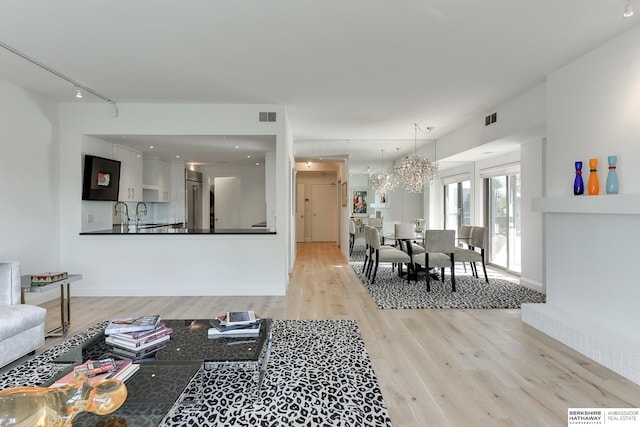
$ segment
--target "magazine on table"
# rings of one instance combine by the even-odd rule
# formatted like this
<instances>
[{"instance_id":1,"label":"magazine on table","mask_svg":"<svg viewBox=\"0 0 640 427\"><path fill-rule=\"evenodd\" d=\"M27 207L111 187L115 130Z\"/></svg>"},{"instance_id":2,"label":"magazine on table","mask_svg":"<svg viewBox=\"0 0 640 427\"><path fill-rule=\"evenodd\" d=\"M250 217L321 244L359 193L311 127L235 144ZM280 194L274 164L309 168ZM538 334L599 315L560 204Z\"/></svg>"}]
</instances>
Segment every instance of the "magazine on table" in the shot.
<instances>
[{"instance_id":1,"label":"magazine on table","mask_svg":"<svg viewBox=\"0 0 640 427\"><path fill-rule=\"evenodd\" d=\"M116 319L111 320L104 331L105 335L110 335L120 333L147 331L155 329L160 321L160 316L156 314L154 315L149 315Z\"/></svg>"},{"instance_id":2,"label":"magazine on table","mask_svg":"<svg viewBox=\"0 0 640 427\"><path fill-rule=\"evenodd\" d=\"M102 373L88 377L88 382L93 385L100 381L107 379L117 379L124 382L134 374L139 369L139 365L135 364L132 364L131 360L117 360L111 359L117 368L115 370ZM72 371L67 374L53 383L50 387L60 387L65 386L75 381L78 375L83 374L87 371L101 364L102 361L89 360L83 364L75 367Z\"/></svg>"},{"instance_id":3,"label":"magazine on table","mask_svg":"<svg viewBox=\"0 0 640 427\"><path fill-rule=\"evenodd\" d=\"M113 336L107 336L105 339L105 343L112 346L123 348L130 350L142 350L149 347L154 346L167 341L170 339L170 335L165 335L163 336L148 342L142 343L132 343L120 340Z\"/></svg>"},{"instance_id":4,"label":"magazine on table","mask_svg":"<svg viewBox=\"0 0 640 427\"><path fill-rule=\"evenodd\" d=\"M141 350L128 349L119 347L111 347L110 351L113 356L120 359L125 359L137 362L146 359L150 359L154 357L155 353L167 346L167 342L163 342L154 346L148 347Z\"/></svg>"},{"instance_id":5,"label":"magazine on table","mask_svg":"<svg viewBox=\"0 0 640 427\"><path fill-rule=\"evenodd\" d=\"M163 337L173 334L173 329L162 326L164 327L157 328L141 335L137 338L131 338L130 334L113 334L108 337L114 342L120 343L134 347L139 347L145 344L158 340Z\"/></svg>"}]
</instances>

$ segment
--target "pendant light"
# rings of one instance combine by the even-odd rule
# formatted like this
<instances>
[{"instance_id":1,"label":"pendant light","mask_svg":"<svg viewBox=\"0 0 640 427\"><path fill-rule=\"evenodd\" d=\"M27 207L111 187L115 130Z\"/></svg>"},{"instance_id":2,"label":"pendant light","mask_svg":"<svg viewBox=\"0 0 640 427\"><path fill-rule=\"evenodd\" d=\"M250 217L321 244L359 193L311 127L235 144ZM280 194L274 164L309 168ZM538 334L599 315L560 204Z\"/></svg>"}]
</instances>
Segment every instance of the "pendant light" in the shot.
<instances>
[{"instance_id":1,"label":"pendant light","mask_svg":"<svg viewBox=\"0 0 640 427\"><path fill-rule=\"evenodd\" d=\"M419 127L416 122L414 125L414 153L404 158L395 169L395 174L403 188L408 191L414 193L423 193L424 185L432 182L438 177L438 165L426 157L422 156L417 153L417 132ZM428 132L420 131L427 133L432 131L434 127L427 127Z\"/></svg>"}]
</instances>

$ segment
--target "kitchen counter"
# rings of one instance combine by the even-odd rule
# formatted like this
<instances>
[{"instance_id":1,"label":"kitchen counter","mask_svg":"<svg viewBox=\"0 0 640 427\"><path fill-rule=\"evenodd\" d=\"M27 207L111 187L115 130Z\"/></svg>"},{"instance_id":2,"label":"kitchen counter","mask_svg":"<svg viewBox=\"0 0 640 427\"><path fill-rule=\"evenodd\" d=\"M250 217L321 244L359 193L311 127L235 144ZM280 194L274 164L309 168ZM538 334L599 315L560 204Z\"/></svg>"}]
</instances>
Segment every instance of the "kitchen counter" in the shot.
<instances>
[{"instance_id":1,"label":"kitchen counter","mask_svg":"<svg viewBox=\"0 0 640 427\"><path fill-rule=\"evenodd\" d=\"M277 233L268 229L251 228L247 229L206 229L184 228L156 227L152 227L133 229L128 229L117 225L109 229L85 232L81 232L80 235L145 235L164 234L195 235L274 235Z\"/></svg>"}]
</instances>

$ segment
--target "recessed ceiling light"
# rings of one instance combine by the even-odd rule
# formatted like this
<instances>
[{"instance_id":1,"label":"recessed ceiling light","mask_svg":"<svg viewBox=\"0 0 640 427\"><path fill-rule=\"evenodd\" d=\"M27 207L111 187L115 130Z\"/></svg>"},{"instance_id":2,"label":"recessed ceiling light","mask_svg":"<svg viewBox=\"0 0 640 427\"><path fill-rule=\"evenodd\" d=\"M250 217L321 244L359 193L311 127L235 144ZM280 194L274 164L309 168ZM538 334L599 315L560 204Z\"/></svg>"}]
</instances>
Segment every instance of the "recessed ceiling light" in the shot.
<instances>
[{"instance_id":1,"label":"recessed ceiling light","mask_svg":"<svg viewBox=\"0 0 640 427\"><path fill-rule=\"evenodd\" d=\"M247 155L247 158L250 159L251 157L251 155Z\"/></svg>"},{"instance_id":2,"label":"recessed ceiling light","mask_svg":"<svg viewBox=\"0 0 640 427\"><path fill-rule=\"evenodd\" d=\"M235 149L239 149L239 145L238 147L236 144Z\"/></svg>"},{"instance_id":3,"label":"recessed ceiling light","mask_svg":"<svg viewBox=\"0 0 640 427\"><path fill-rule=\"evenodd\" d=\"M261 164L258 162L256 162L256 166L259 166Z\"/></svg>"},{"instance_id":4,"label":"recessed ceiling light","mask_svg":"<svg viewBox=\"0 0 640 427\"><path fill-rule=\"evenodd\" d=\"M180 158L180 155L177 155L174 157L179 158Z\"/></svg>"},{"instance_id":5,"label":"recessed ceiling light","mask_svg":"<svg viewBox=\"0 0 640 427\"><path fill-rule=\"evenodd\" d=\"M152 144L151 146L150 144L149 149L154 149L155 148Z\"/></svg>"}]
</instances>

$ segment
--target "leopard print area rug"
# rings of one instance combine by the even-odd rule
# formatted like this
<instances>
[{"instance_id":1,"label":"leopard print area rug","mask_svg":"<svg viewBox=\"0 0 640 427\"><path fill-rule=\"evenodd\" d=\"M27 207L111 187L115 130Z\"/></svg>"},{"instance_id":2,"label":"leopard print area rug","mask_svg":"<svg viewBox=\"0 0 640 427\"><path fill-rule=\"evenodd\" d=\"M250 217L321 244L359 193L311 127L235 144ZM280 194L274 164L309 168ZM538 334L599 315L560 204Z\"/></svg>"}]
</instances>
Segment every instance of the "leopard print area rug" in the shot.
<instances>
[{"instance_id":1,"label":"leopard print area rug","mask_svg":"<svg viewBox=\"0 0 640 427\"><path fill-rule=\"evenodd\" d=\"M179 400L195 399L197 405L175 405L158 425L165 426L369 426L392 426L385 403L357 324L354 320L274 320L272 324L273 343L268 367L259 393L255 395L255 371L230 366L210 372L200 369L189 384ZM41 384L56 375L62 368L49 361L102 331L107 323L103 322L76 335L63 343L0 375L0 389L17 386Z\"/></svg>"},{"instance_id":2,"label":"leopard print area rug","mask_svg":"<svg viewBox=\"0 0 640 427\"><path fill-rule=\"evenodd\" d=\"M407 280L398 276L397 270L393 271L391 267L379 266L374 285L361 273L362 263L353 263L352 267L375 302L379 309L519 309L523 303L545 303L546 295L516 283L507 280L491 277L487 284L481 272L478 280L470 275L460 275L456 273L456 292L452 292L452 288L448 269L445 270L445 281L431 280L431 291L427 293L425 280L422 276L418 282Z\"/></svg>"}]
</instances>

